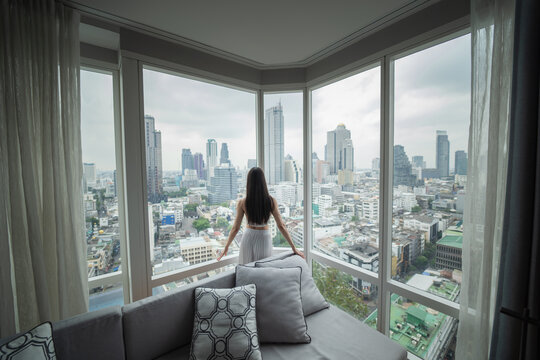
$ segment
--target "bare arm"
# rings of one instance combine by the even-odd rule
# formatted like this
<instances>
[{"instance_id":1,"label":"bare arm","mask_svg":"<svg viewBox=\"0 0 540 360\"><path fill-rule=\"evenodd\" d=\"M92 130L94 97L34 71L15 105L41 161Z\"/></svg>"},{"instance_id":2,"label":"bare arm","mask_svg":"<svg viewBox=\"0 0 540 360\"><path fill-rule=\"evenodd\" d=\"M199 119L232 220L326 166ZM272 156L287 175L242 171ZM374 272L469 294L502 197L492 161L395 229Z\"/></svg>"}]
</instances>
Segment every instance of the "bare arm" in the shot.
<instances>
[{"instance_id":1,"label":"bare arm","mask_svg":"<svg viewBox=\"0 0 540 360\"><path fill-rule=\"evenodd\" d=\"M279 230L291 247L294 253L303 257L304 257L304 254L296 248L284 223L279 212L277 200L273 198L272 197L273 203L273 207L272 214L276 222L277 226Z\"/></svg>"},{"instance_id":2,"label":"bare arm","mask_svg":"<svg viewBox=\"0 0 540 360\"><path fill-rule=\"evenodd\" d=\"M243 205L243 200L239 200L237 204L237 208L236 217L224 249L222 253L217 259L217 261L221 260L221 258L227 254L230 245L240 229L244 214Z\"/></svg>"}]
</instances>

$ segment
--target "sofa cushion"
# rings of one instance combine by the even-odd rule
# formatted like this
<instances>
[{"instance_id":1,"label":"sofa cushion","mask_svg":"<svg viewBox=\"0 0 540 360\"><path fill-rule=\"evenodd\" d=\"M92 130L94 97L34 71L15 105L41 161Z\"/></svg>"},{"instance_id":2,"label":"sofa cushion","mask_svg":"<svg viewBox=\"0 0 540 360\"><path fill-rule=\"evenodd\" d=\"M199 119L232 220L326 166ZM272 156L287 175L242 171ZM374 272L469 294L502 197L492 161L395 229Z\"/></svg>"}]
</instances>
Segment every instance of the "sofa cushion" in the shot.
<instances>
[{"instance_id":1,"label":"sofa cushion","mask_svg":"<svg viewBox=\"0 0 540 360\"><path fill-rule=\"evenodd\" d=\"M256 287L252 284L243 286L230 289L195 288L195 311L191 349L191 358L203 360L210 358L225 358L262 360L257 333L256 312Z\"/></svg>"},{"instance_id":2,"label":"sofa cushion","mask_svg":"<svg viewBox=\"0 0 540 360\"><path fill-rule=\"evenodd\" d=\"M124 344L122 322L122 314L120 306L116 306L82 314L53 324L53 337L58 359L76 359L80 360L101 359L124 359Z\"/></svg>"},{"instance_id":3,"label":"sofa cushion","mask_svg":"<svg viewBox=\"0 0 540 360\"><path fill-rule=\"evenodd\" d=\"M56 356L52 334L51 322L46 322L37 326L7 343L0 346L0 359L5 360L27 359L40 360L55 360Z\"/></svg>"},{"instance_id":4,"label":"sofa cushion","mask_svg":"<svg viewBox=\"0 0 540 360\"><path fill-rule=\"evenodd\" d=\"M334 306L329 307L305 318L307 322L312 340L310 344L262 344L261 348L264 360L293 359L335 359L346 360L350 359L361 360L407 360L407 351L392 340L341 310Z\"/></svg>"},{"instance_id":5,"label":"sofa cushion","mask_svg":"<svg viewBox=\"0 0 540 360\"><path fill-rule=\"evenodd\" d=\"M262 260L255 263L256 267L268 267L283 268L302 267L301 283L301 291L303 312L305 316L307 316L323 309L328 308L329 304L327 303L315 284L312 277L307 263L303 258L292 253L291 255L284 258Z\"/></svg>"},{"instance_id":6,"label":"sofa cushion","mask_svg":"<svg viewBox=\"0 0 540 360\"><path fill-rule=\"evenodd\" d=\"M329 308L306 317L312 339L311 344L261 344L263 360L288 360L292 359L329 360L407 360L407 351L395 342L339 309L331 305ZM189 360L189 345L177 349L157 359L159 360Z\"/></svg>"},{"instance_id":7,"label":"sofa cushion","mask_svg":"<svg viewBox=\"0 0 540 360\"><path fill-rule=\"evenodd\" d=\"M240 266L236 267L236 286L255 284L257 288L256 303L256 314L259 339L261 343L267 342L290 343L305 343L310 341L303 313L300 288L301 284L301 267L280 269L276 268L262 268Z\"/></svg>"},{"instance_id":8,"label":"sofa cushion","mask_svg":"<svg viewBox=\"0 0 540 360\"><path fill-rule=\"evenodd\" d=\"M194 292L196 287L227 288L233 288L235 280L234 271L230 270L225 272L183 287L161 294L146 298L127 305L122 308L123 313L124 335L126 358L132 360L146 360L156 358L191 342L194 312Z\"/></svg>"}]
</instances>

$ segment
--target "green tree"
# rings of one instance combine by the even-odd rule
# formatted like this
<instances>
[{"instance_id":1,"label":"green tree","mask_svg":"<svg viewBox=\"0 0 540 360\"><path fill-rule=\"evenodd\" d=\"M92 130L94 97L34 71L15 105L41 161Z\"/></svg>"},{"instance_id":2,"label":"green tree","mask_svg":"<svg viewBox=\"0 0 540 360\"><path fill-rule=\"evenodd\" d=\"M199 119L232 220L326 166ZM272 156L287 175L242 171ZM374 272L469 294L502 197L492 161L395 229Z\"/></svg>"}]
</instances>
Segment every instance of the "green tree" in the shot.
<instances>
[{"instance_id":1,"label":"green tree","mask_svg":"<svg viewBox=\"0 0 540 360\"><path fill-rule=\"evenodd\" d=\"M355 215L351 217L351 221L355 222L359 221L359 220L358 216Z\"/></svg>"},{"instance_id":2,"label":"green tree","mask_svg":"<svg viewBox=\"0 0 540 360\"><path fill-rule=\"evenodd\" d=\"M413 261L413 265L417 268L421 270L423 270L427 267L428 263L428 259L425 256L421 255L420 255Z\"/></svg>"},{"instance_id":3,"label":"green tree","mask_svg":"<svg viewBox=\"0 0 540 360\"><path fill-rule=\"evenodd\" d=\"M229 202L223 202L219 204L221 207L225 207L228 208L229 206Z\"/></svg>"},{"instance_id":4,"label":"green tree","mask_svg":"<svg viewBox=\"0 0 540 360\"><path fill-rule=\"evenodd\" d=\"M184 214L187 216L195 216L197 213L197 208L199 204L186 204L184 207Z\"/></svg>"},{"instance_id":5,"label":"green tree","mask_svg":"<svg viewBox=\"0 0 540 360\"><path fill-rule=\"evenodd\" d=\"M289 244L284 237L279 231L273 239L273 246L276 247L285 247L289 246Z\"/></svg>"},{"instance_id":6,"label":"green tree","mask_svg":"<svg viewBox=\"0 0 540 360\"><path fill-rule=\"evenodd\" d=\"M197 231L201 231L210 227L210 223L208 219L204 218L200 218L196 220L195 220L192 225Z\"/></svg>"},{"instance_id":7,"label":"green tree","mask_svg":"<svg viewBox=\"0 0 540 360\"><path fill-rule=\"evenodd\" d=\"M164 194L168 196L169 198L184 197L187 195L187 188L182 187L179 191L164 192Z\"/></svg>"},{"instance_id":8,"label":"green tree","mask_svg":"<svg viewBox=\"0 0 540 360\"><path fill-rule=\"evenodd\" d=\"M218 217L216 221L216 227L219 228L225 229L226 228L229 226L229 222L224 218L222 217Z\"/></svg>"},{"instance_id":9,"label":"green tree","mask_svg":"<svg viewBox=\"0 0 540 360\"><path fill-rule=\"evenodd\" d=\"M423 209L419 206L414 206L411 210L411 212L415 213L418 212L419 212Z\"/></svg>"},{"instance_id":10,"label":"green tree","mask_svg":"<svg viewBox=\"0 0 540 360\"><path fill-rule=\"evenodd\" d=\"M313 264L313 276L316 284L321 293L327 301L342 309L357 318L363 320L368 314L368 307L363 303L362 299L351 286L352 278L351 276L333 268L325 268L321 265L315 262Z\"/></svg>"},{"instance_id":11,"label":"green tree","mask_svg":"<svg viewBox=\"0 0 540 360\"><path fill-rule=\"evenodd\" d=\"M423 255L428 259L430 260L436 257L436 244L428 243L426 243L424 249Z\"/></svg>"}]
</instances>

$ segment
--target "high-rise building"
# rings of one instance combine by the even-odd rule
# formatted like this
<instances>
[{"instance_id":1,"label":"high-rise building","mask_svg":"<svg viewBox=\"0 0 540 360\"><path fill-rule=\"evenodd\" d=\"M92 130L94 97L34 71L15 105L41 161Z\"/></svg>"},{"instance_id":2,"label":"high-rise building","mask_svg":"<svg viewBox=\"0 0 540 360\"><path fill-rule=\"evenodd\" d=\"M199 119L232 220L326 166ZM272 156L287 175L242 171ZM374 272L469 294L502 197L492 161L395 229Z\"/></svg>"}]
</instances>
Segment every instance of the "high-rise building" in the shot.
<instances>
[{"instance_id":1,"label":"high-rise building","mask_svg":"<svg viewBox=\"0 0 540 360\"><path fill-rule=\"evenodd\" d=\"M354 149L353 144L351 139L345 139L343 142L343 148L342 152L343 156L342 163L342 168L338 170L344 170L352 172L354 171Z\"/></svg>"},{"instance_id":2,"label":"high-rise building","mask_svg":"<svg viewBox=\"0 0 540 360\"><path fill-rule=\"evenodd\" d=\"M372 159L372 170L380 170L380 159L379 157Z\"/></svg>"},{"instance_id":3,"label":"high-rise building","mask_svg":"<svg viewBox=\"0 0 540 360\"><path fill-rule=\"evenodd\" d=\"M255 159L248 159L248 161L247 166L248 170L252 168L257 166L257 160Z\"/></svg>"},{"instance_id":4,"label":"high-rise building","mask_svg":"<svg viewBox=\"0 0 540 360\"><path fill-rule=\"evenodd\" d=\"M297 161L291 158L289 159L285 159L284 162L284 181L299 183L303 182L302 181L302 174L301 170Z\"/></svg>"},{"instance_id":5,"label":"high-rise building","mask_svg":"<svg viewBox=\"0 0 540 360\"><path fill-rule=\"evenodd\" d=\"M182 151L181 160L182 158L182 174L185 174L185 170L188 169L194 169L194 158L192 154L190 149L185 149L185 147Z\"/></svg>"},{"instance_id":6,"label":"high-rise building","mask_svg":"<svg viewBox=\"0 0 540 360\"><path fill-rule=\"evenodd\" d=\"M316 160L316 170L314 173L317 182L319 183L323 183L325 182L325 178L330 174L330 165L328 162L320 160Z\"/></svg>"},{"instance_id":7,"label":"high-rise building","mask_svg":"<svg viewBox=\"0 0 540 360\"><path fill-rule=\"evenodd\" d=\"M236 199L238 192L238 179L239 177L236 171L233 167L224 164L223 166L218 166L214 168L214 176L210 178L210 184L208 187L209 195L208 199L211 204L218 204L227 201Z\"/></svg>"},{"instance_id":8,"label":"high-rise building","mask_svg":"<svg viewBox=\"0 0 540 360\"><path fill-rule=\"evenodd\" d=\"M147 186L148 196L149 202L159 202L162 191L162 155L161 136L161 132L155 129L155 117L146 114L144 118L145 122L145 134L146 156Z\"/></svg>"},{"instance_id":9,"label":"high-rise building","mask_svg":"<svg viewBox=\"0 0 540 360\"><path fill-rule=\"evenodd\" d=\"M338 170L349 170L353 171L354 155L354 149L352 143L350 130L346 129L345 124L339 123L335 130L329 131L327 133L327 143L325 147L325 159L330 165L330 174L337 174Z\"/></svg>"},{"instance_id":10,"label":"high-rise building","mask_svg":"<svg viewBox=\"0 0 540 360\"><path fill-rule=\"evenodd\" d=\"M437 130L436 135L437 139L436 144L436 167L439 171L440 176L443 178L449 176L449 164L450 144L448 138L447 131Z\"/></svg>"},{"instance_id":11,"label":"high-rise building","mask_svg":"<svg viewBox=\"0 0 540 360\"><path fill-rule=\"evenodd\" d=\"M426 163L423 156L413 156L412 159L412 166L416 168L422 168L422 169L426 168Z\"/></svg>"},{"instance_id":12,"label":"high-rise building","mask_svg":"<svg viewBox=\"0 0 540 360\"><path fill-rule=\"evenodd\" d=\"M214 174L214 168L220 164L217 163L218 159L218 156L217 143L215 139L208 139L207 143L206 144L206 160L207 178L210 179Z\"/></svg>"},{"instance_id":13,"label":"high-rise building","mask_svg":"<svg viewBox=\"0 0 540 360\"><path fill-rule=\"evenodd\" d=\"M266 109L264 128L264 162L266 177L269 184L276 184L283 180L284 176L284 119L282 106L280 101L276 106Z\"/></svg>"},{"instance_id":14,"label":"high-rise building","mask_svg":"<svg viewBox=\"0 0 540 360\"><path fill-rule=\"evenodd\" d=\"M468 161L467 154L465 151L461 150L455 152L455 172L453 172L457 175L467 175L467 165Z\"/></svg>"},{"instance_id":15,"label":"high-rise building","mask_svg":"<svg viewBox=\"0 0 540 360\"><path fill-rule=\"evenodd\" d=\"M227 143L222 143L220 157L220 164L230 164L228 147Z\"/></svg>"},{"instance_id":16,"label":"high-rise building","mask_svg":"<svg viewBox=\"0 0 540 360\"><path fill-rule=\"evenodd\" d=\"M199 179L205 179L203 154L199 153L195 153L193 156L193 169L197 170L197 175Z\"/></svg>"},{"instance_id":17,"label":"high-rise building","mask_svg":"<svg viewBox=\"0 0 540 360\"><path fill-rule=\"evenodd\" d=\"M403 185L410 186L414 186L416 181L416 177L412 173L412 168L407 155L402 145L394 145L394 172L393 176L394 182L394 186Z\"/></svg>"},{"instance_id":18,"label":"high-rise building","mask_svg":"<svg viewBox=\"0 0 540 360\"><path fill-rule=\"evenodd\" d=\"M83 163L83 171L84 179L86 184L85 189L89 186L95 186L96 180L96 168L95 163Z\"/></svg>"}]
</instances>

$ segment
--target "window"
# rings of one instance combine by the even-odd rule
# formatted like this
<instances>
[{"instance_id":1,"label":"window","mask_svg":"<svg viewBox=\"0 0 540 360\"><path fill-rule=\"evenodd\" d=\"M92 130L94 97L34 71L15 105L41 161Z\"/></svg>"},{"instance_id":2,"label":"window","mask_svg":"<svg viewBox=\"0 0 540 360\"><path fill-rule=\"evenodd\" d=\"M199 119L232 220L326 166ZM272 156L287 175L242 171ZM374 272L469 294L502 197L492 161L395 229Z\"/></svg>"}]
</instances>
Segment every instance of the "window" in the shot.
<instances>
[{"instance_id":1,"label":"window","mask_svg":"<svg viewBox=\"0 0 540 360\"><path fill-rule=\"evenodd\" d=\"M463 239L463 215L466 192L468 134L470 117L470 36L466 35L394 60L394 132L392 258L392 278L449 300L458 301L462 275L461 254Z\"/></svg>"},{"instance_id":2,"label":"window","mask_svg":"<svg viewBox=\"0 0 540 360\"><path fill-rule=\"evenodd\" d=\"M81 69L81 121L83 172L83 200L86 223L85 233L87 246L87 263L90 285L89 302L91 311L110 305L122 305L124 301L121 272L122 268L122 255L121 248L123 232L123 215L119 200L121 188L120 177L117 171L117 160L115 124L114 91L114 78L113 73L94 69Z\"/></svg>"},{"instance_id":3,"label":"window","mask_svg":"<svg viewBox=\"0 0 540 360\"><path fill-rule=\"evenodd\" d=\"M380 192L379 185L380 149L380 66L375 66L357 74L312 91L312 175L313 248L317 251L344 261L371 272L378 273L379 265L379 204Z\"/></svg>"},{"instance_id":4,"label":"window","mask_svg":"<svg viewBox=\"0 0 540 360\"><path fill-rule=\"evenodd\" d=\"M270 194L276 199L280 207L279 211L295 245L303 249L304 229L303 179L303 95L300 91L288 93L264 93L264 159L265 173ZM289 247L288 243L279 231L272 216L269 223L274 247Z\"/></svg>"},{"instance_id":5,"label":"window","mask_svg":"<svg viewBox=\"0 0 540 360\"><path fill-rule=\"evenodd\" d=\"M208 83L151 68L143 68L144 87L146 175L147 182L150 253L153 275L159 275L215 259L219 250L223 248L235 218L237 200L244 196L246 175L249 168L256 165L256 97L254 93ZM241 232L228 250L230 255L237 252Z\"/></svg>"},{"instance_id":6,"label":"window","mask_svg":"<svg viewBox=\"0 0 540 360\"><path fill-rule=\"evenodd\" d=\"M456 338L458 306L462 273L461 264L463 233L463 214L466 195L467 155L470 108L470 35L463 35L434 45L383 58L381 63L332 83L311 89L312 165L312 248L308 253L313 260L313 273L321 290L323 276L332 276L336 283L350 284L346 289L374 294L372 299L362 293L364 305L369 307L369 314L356 317L404 346L413 358L453 358ZM332 302L347 311L346 305L338 303L343 297ZM381 83L383 87L384 102L381 102Z\"/></svg>"}]
</instances>

